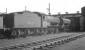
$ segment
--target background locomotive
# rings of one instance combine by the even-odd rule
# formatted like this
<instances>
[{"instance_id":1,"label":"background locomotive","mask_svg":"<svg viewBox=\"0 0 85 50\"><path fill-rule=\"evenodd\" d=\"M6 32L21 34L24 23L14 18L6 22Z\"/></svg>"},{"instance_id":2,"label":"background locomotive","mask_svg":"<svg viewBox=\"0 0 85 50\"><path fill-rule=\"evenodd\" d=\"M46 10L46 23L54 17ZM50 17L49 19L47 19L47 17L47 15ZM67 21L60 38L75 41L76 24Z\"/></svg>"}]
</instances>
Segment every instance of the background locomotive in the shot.
<instances>
[{"instance_id":1,"label":"background locomotive","mask_svg":"<svg viewBox=\"0 0 85 50\"><path fill-rule=\"evenodd\" d=\"M49 34L58 32L63 31L66 26L69 27L71 20L64 18L63 19L60 15L59 17L49 16L48 15L36 12L24 11L20 12L16 12L7 14L1 14L1 21L2 19L1 23L0 21L1 25L0 27L2 27L1 30L0 34L6 35L5 36L10 38L12 37L16 38L14 37L21 37L32 36L36 35Z\"/></svg>"}]
</instances>

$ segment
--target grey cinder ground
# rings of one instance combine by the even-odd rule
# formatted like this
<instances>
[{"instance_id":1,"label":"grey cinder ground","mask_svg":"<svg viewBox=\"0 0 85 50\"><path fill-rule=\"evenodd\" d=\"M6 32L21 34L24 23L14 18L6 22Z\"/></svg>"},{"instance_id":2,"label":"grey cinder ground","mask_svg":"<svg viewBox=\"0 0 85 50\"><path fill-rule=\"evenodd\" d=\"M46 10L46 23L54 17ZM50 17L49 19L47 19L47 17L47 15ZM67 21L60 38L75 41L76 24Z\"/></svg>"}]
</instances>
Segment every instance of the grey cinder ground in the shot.
<instances>
[{"instance_id":1,"label":"grey cinder ground","mask_svg":"<svg viewBox=\"0 0 85 50\"><path fill-rule=\"evenodd\" d=\"M51 50L85 50L85 37L83 38L81 38L71 42L65 44L57 47L56 48L48 49Z\"/></svg>"}]
</instances>

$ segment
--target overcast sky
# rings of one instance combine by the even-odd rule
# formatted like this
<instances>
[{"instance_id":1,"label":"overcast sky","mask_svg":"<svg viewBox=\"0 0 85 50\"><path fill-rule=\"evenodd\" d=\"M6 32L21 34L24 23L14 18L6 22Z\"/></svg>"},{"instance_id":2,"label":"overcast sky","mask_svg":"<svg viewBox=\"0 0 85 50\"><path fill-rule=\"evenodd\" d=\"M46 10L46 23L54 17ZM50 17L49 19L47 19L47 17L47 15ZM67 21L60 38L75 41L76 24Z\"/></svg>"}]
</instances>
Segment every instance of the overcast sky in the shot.
<instances>
[{"instance_id":1,"label":"overcast sky","mask_svg":"<svg viewBox=\"0 0 85 50\"><path fill-rule=\"evenodd\" d=\"M76 11L81 11L81 7L85 6L85 0L0 0L0 12L5 12L7 7L8 11L8 13L12 12L21 11L25 10L25 6L27 6L27 10L32 11L36 11L44 13L48 14L46 13L48 13L47 8L48 8L48 4L50 1L51 7L51 13L53 14L57 14L59 12L63 13L67 12L72 13L76 13Z\"/></svg>"}]
</instances>

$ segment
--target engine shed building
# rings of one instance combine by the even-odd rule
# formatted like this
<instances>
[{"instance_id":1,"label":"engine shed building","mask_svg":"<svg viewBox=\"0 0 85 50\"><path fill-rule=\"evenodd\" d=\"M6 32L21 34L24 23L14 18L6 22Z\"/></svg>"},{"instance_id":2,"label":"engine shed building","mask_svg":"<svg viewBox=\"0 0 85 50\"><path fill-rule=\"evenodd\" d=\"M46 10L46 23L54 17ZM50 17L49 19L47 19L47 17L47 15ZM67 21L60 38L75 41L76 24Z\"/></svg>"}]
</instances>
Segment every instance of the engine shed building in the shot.
<instances>
[{"instance_id":1,"label":"engine shed building","mask_svg":"<svg viewBox=\"0 0 85 50\"><path fill-rule=\"evenodd\" d=\"M83 31L84 28L83 27L84 25L83 24L84 20L83 22L83 15L82 17L81 13L77 12L78 13L73 13L69 14L67 11L66 14L62 14L52 15L56 17L57 17L61 16L59 17L70 19L71 21L70 28L69 26L70 31L76 32L75 31L77 32L82 31Z\"/></svg>"}]
</instances>

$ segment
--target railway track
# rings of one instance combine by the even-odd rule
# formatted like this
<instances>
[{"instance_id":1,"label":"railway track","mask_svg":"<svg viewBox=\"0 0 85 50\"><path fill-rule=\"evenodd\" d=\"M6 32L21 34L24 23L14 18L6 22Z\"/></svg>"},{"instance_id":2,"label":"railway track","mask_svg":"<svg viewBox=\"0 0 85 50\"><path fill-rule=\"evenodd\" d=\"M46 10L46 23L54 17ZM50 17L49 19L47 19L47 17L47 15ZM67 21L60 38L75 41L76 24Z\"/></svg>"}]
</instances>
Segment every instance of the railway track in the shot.
<instances>
[{"instance_id":1,"label":"railway track","mask_svg":"<svg viewBox=\"0 0 85 50\"><path fill-rule=\"evenodd\" d=\"M49 39L41 41L38 41L34 42L36 41L29 43L25 43L18 45L7 47L0 48L0 50L46 50L44 49L48 50L49 48L53 48L59 46L59 45L63 45L64 44L72 41L83 37L85 36L85 34L76 34L74 35L73 33L72 35L64 36L56 38Z\"/></svg>"}]
</instances>

